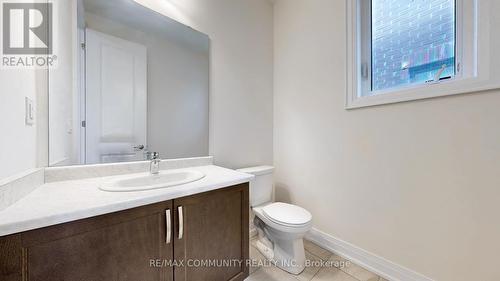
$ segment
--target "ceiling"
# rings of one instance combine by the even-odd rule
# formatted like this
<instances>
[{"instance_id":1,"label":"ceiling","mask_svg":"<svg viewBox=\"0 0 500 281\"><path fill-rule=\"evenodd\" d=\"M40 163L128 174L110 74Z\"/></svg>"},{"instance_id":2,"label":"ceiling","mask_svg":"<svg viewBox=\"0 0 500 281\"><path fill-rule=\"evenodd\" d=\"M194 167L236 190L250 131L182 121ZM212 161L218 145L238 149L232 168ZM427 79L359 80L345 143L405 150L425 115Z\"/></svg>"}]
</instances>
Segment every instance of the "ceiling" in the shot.
<instances>
[{"instance_id":1,"label":"ceiling","mask_svg":"<svg viewBox=\"0 0 500 281\"><path fill-rule=\"evenodd\" d=\"M149 34L162 37L167 40L180 44L199 52L208 52L209 48L209 40L208 36L176 21L147 8L139 4L132 0L81 0L84 9L86 13L91 13L120 23Z\"/></svg>"}]
</instances>

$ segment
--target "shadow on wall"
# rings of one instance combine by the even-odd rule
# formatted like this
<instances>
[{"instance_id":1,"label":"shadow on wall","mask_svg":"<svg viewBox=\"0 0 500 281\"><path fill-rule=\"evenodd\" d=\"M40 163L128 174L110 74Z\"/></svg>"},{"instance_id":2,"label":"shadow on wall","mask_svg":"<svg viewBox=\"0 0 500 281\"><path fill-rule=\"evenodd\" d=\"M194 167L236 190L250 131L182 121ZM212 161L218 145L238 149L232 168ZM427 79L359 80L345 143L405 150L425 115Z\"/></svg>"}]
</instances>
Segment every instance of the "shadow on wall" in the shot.
<instances>
[{"instance_id":1,"label":"shadow on wall","mask_svg":"<svg viewBox=\"0 0 500 281\"><path fill-rule=\"evenodd\" d=\"M291 198L288 186L286 184L280 183L275 183L275 202L291 203Z\"/></svg>"}]
</instances>

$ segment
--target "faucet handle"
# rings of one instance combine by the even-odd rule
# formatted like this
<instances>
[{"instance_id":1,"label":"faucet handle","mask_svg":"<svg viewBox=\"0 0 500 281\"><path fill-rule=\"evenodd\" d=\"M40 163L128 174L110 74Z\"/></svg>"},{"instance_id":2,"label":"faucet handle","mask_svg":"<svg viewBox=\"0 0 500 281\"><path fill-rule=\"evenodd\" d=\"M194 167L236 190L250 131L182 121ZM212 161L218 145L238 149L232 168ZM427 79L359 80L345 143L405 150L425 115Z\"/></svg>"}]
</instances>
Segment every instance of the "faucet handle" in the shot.
<instances>
[{"instance_id":1,"label":"faucet handle","mask_svg":"<svg viewBox=\"0 0 500 281\"><path fill-rule=\"evenodd\" d=\"M159 174L161 160L160 159L160 154L157 152L152 152L151 155L150 169L150 173L153 175Z\"/></svg>"},{"instance_id":2,"label":"faucet handle","mask_svg":"<svg viewBox=\"0 0 500 281\"><path fill-rule=\"evenodd\" d=\"M160 159L160 154L157 152L152 152L151 155L151 160L156 160Z\"/></svg>"}]
</instances>

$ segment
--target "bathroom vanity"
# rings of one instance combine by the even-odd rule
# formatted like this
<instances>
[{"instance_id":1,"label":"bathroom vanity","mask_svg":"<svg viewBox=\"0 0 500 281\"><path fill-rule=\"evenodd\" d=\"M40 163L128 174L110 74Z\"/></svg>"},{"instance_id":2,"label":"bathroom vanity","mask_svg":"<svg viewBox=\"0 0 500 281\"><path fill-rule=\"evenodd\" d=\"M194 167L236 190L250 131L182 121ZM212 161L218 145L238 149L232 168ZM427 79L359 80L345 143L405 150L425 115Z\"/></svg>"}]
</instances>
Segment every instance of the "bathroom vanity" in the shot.
<instances>
[{"instance_id":1,"label":"bathroom vanity","mask_svg":"<svg viewBox=\"0 0 500 281\"><path fill-rule=\"evenodd\" d=\"M19 143L20 136L5 134L1 137L27 153L2 156L1 161L6 167L18 162L20 168L0 170L0 281L158 281L213 281L242 280L248 275L249 235L249 182L254 176L213 165L209 152L210 37L132 0L61 0L51 15L54 19L54 37L57 64L40 71L37 87L26 94L26 122L11 121L29 144ZM25 108L14 108L2 117L9 119L23 112ZM12 90L12 99L16 99L16 107L24 97ZM30 81L34 76L30 74L18 81ZM33 113L33 99L38 111ZM48 24L39 28L53 28ZM52 8L51 2L44 9Z\"/></svg>"},{"instance_id":2,"label":"bathroom vanity","mask_svg":"<svg viewBox=\"0 0 500 281\"><path fill-rule=\"evenodd\" d=\"M124 176L102 177L60 181L44 184L13 205L0 212L0 280L132 280L174 280L178 281L203 280L243 280L248 276L249 236L249 181L253 176L211 165L191 168L206 174L204 178L192 183L156 190L136 192L105 192L97 187L104 182ZM51 204L34 203L42 198L51 199Z\"/></svg>"}]
</instances>

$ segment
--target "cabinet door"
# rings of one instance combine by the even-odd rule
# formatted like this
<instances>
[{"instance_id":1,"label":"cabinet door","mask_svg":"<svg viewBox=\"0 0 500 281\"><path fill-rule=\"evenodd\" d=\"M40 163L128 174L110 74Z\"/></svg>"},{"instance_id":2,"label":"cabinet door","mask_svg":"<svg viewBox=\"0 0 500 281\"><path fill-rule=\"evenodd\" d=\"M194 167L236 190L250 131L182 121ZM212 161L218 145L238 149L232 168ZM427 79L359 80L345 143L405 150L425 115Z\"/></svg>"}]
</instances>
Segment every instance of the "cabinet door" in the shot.
<instances>
[{"instance_id":1,"label":"cabinet door","mask_svg":"<svg viewBox=\"0 0 500 281\"><path fill-rule=\"evenodd\" d=\"M21 266L9 265L12 270L8 273L10 280L50 281L128 281L144 281L173 280L173 269L167 266L162 266L162 260L172 259L173 243L166 244L166 210L172 210L172 201L156 204L46 228L27 232L7 238L10 244L15 244L21 247L10 247L12 257L16 257ZM16 272L16 268L21 271Z\"/></svg>"},{"instance_id":2,"label":"cabinet door","mask_svg":"<svg viewBox=\"0 0 500 281\"><path fill-rule=\"evenodd\" d=\"M174 200L175 222L176 227L174 243L174 253L175 259L178 263L174 270L174 281L211 281L244 280L248 275L248 267L246 263L249 253L249 220L248 216L249 210L248 183L241 185Z\"/></svg>"}]
</instances>

